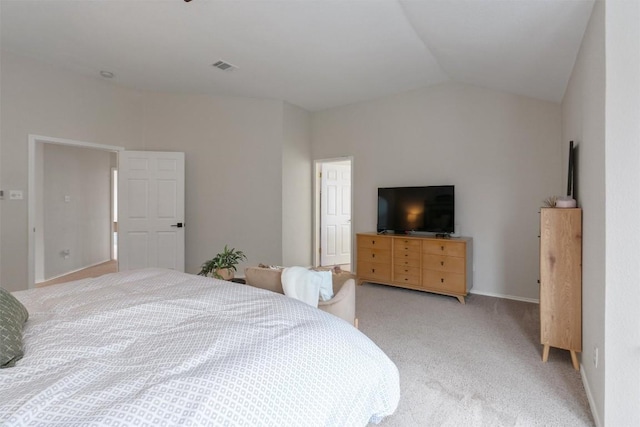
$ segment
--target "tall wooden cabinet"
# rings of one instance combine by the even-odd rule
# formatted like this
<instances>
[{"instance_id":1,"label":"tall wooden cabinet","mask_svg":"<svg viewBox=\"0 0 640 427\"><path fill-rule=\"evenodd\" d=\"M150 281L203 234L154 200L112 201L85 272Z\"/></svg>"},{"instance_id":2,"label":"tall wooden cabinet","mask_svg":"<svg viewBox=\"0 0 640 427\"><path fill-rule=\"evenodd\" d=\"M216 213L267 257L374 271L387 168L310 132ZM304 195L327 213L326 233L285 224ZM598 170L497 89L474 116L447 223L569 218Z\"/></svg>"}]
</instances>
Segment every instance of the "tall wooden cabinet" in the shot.
<instances>
[{"instance_id":1,"label":"tall wooden cabinet","mask_svg":"<svg viewBox=\"0 0 640 427\"><path fill-rule=\"evenodd\" d=\"M379 235L375 233L362 233L357 235L357 275L359 284L364 281L454 296L464 305L464 298L472 286L472 238L459 238L445 239L426 236L388 235Z\"/></svg>"},{"instance_id":2,"label":"tall wooden cabinet","mask_svg":"<svg viewBox=\"0 0 640 427\"><path fill-rule=\"evenodd\" d=\"M579 366L576 352L582 352L582 334L581 317L582 295L582 211L578 208L542 208L540 214L540 315L541 343L543 347L543 362L547 362L550 346L570 351L574 368L578 370Z\"/></svg>"}]
</instances>

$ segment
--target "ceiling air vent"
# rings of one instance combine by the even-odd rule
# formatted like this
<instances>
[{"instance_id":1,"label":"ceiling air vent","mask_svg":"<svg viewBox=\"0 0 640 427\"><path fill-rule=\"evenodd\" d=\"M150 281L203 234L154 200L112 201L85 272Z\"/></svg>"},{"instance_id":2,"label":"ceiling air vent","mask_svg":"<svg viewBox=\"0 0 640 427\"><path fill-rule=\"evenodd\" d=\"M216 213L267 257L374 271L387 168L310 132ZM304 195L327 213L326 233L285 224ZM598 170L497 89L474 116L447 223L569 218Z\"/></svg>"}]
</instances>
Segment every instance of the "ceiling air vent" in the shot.
<instances>
[{"instance_id":1,"label":"ceiling air vent","mask_svg":"<svg viewBox=\"0 0 640 427\"><path fill-rule=\"evenodd\" d=\"M217 68L224 71L232 71L239 68L231 64L221 60L220 60L211 65Z\"/></svg>"}]
</instances>

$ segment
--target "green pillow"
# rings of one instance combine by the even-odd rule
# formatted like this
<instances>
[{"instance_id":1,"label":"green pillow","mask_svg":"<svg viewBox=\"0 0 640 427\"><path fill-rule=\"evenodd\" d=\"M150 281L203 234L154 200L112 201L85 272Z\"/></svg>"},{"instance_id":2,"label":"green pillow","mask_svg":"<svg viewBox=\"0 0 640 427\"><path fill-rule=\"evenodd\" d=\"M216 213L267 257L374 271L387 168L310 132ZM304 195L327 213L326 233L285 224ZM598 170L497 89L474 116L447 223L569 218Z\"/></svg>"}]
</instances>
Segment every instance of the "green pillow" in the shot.
<instances>
[{"instance_id":1,"label":"green pillow","mask_svg":"<svg viewBox=\"0 0 640 427\"><path fill-rule=\"evenodd\" d=\"M23 325L28 318L28 310L11 293L0 287L0 368L6 368L14 366L16 361L23 357L22 338Z\"/></svg>"}]
</instances>

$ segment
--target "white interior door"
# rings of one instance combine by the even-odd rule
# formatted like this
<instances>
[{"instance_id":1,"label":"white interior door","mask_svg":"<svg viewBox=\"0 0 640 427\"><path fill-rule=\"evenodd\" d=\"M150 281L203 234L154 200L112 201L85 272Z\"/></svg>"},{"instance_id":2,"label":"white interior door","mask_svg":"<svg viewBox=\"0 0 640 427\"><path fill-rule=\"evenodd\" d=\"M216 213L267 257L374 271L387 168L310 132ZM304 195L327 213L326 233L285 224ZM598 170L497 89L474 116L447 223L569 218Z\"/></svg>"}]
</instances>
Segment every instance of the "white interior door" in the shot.
<instances>
[{"instance_id":1,"label":"white interior door","mask_svg":"<svg viewBox=\"0 0 640 427\"><path fill-rule=\"evenodd\" d=\"M340 264L349 264L351 259L351 164L348 162L323 163L321 173L321 215L320 219L321 229L321 260L320 264L324 266Z\"/></svg>"},{"instance_id":2,"label":"white interior door","mask_svg":"<svg viewBox=\"0 0 640 427\"><path fill-rule=\"evenodd\" d=\"M123 271L151 267L165 268L184 271L184 153L175 152L121 151L119 159L118 190L118 259L119 271Z\"/></svg>"}]
</instances>

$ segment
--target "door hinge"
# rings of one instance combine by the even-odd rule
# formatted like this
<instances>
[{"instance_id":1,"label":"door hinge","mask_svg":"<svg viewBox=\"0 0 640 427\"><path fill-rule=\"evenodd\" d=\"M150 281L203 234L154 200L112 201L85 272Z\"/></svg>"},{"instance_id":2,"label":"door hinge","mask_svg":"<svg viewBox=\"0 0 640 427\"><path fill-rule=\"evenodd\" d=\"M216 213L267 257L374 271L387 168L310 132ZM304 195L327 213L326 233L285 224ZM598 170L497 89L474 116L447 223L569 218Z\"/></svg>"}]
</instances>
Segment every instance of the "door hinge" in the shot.
<instances>
[{"instance_id":1,"label":"door hinge","mask_svg":"<svg viewBox=\"0 0 640 427\"><path fill-rule=\"evenodd\" d=\"M322 172L319 172L319 178L322 178Z\"/></svg>"}]
</instances>

